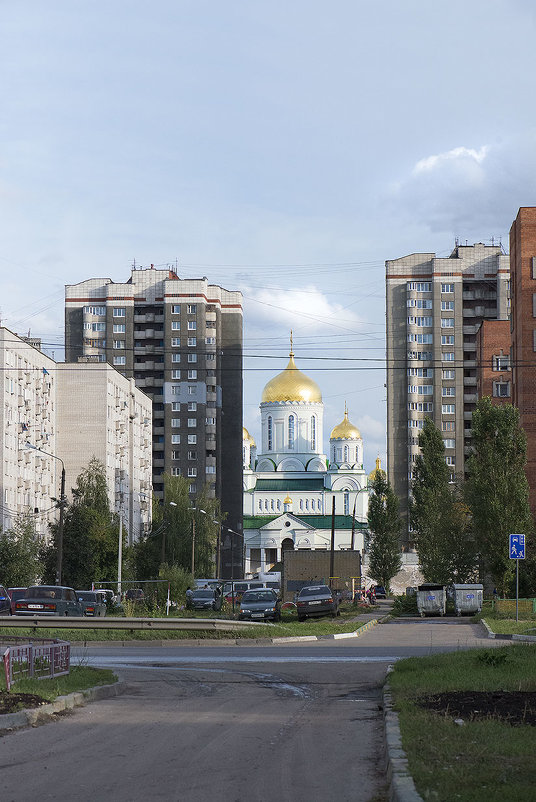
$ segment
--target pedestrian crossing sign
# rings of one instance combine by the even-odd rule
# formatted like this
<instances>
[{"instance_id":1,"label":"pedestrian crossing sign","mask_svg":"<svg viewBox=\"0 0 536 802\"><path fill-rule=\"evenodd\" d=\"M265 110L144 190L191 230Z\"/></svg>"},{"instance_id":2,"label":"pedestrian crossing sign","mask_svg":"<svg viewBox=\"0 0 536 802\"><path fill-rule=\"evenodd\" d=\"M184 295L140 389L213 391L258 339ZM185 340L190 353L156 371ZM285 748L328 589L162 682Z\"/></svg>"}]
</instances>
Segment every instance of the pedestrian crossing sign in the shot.
<instances>
[{"instance_id":1,"label":"pedestrian crossing sign","mask_svg":"<svg viewBox=\"0 0 536 802\"><path fill-rule=\"evenodd\" d=\"M525 559L525 534L509 534L509 559Z\"/></svg>"}]
</instances>

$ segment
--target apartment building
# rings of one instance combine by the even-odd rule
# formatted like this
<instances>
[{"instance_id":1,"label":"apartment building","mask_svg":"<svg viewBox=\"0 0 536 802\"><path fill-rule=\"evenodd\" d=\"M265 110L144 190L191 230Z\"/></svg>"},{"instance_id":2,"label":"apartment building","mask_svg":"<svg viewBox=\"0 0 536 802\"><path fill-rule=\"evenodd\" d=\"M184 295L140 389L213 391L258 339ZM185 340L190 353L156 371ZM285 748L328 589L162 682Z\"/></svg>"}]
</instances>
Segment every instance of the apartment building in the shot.
<instances>
[{"instance_id":1,"label":"apartment building","mask_svg":"<svg viewBox=\"0 0 536 802\"><path fill-rule=\"evenodd\" d=\"M527 440L527 459L526 472L529 485L531 512L536 515L536 326L536 207L521 207L510 231L510 250L512 285L512 313L511 318L513 402L520 412L520 423L525 432Z\"/></svg>"},{"instance_id":2,"label":"apartment building","mask_svg":"<svg viewBox=\"0 0 536 802\"><path fill-rule=\"evenodd\" d=\"M0 456L2 467L0 474L1 520L3 529L9 529L21 514L31 515L34 520L37 534L46 539L49 534L49 525L58 515L57 500L61 493L61 472L65 467L65 489L67 499L78 475L95 455L106 466L107 488L111 506L121 512L131 542L147 527L151 512L151 400L109 365L92 364L68 365L57 363L28 340L4 328L0 328L0 364L3 376L0 392L0 413L2 420L0 440Z\"/></svg>"},{"instance_id":3,"label":"apartment building","mask_svg":"<svg viewBox=\"0 0 536 802\"><path fill-rule=\"evenodd\" d=\"M510 354L511 345L510 326L510 320L483 320L477 331L477 397L490 396L494 405L501 405L507 403L512 403L512 376Z\"/></svg>"},{"instance_id":4,"label":"apartment building","mask_svg":"<svg viewBox=\"0 0 536 802\"><path fill-rule=\"evenodd\" d=\"M152 494L152 403L147 395L135 387L134 379L127 379L107 363L59 363L55 366L57 392L56 409L57 431L57 451L64 461L66 473L66 496L70 496L77 477L86 467L90 458L95 457L105 466L108 491L111 505L122 518L130 545L149 529L151 518Z\"/></svg>"},{"instance_id":5,"label":"apartment building","mask_svg":"<svg viewBox=\"0 0 536 802\"><path fill-rule=\"evenodd\" d=\"M180 279L174 270L146 269L132 269L130 278L121 284L108 278L94 278L66 287L66 362L76 362L82 355L107 362L136 383L153 401L153 428L152 435L153 489L158 498L163 498L163 472L188 477L191 501L207 482L211 495L220 499L229 529L242 533L242 293L209 284L208 279ZM235 577L241 566L240 549L237 542L231 550L235 556ZM230 556L223 553L222 563L226 576L231 574Z\"/></svg>"},{"instance_id":6,"label":"apartment building","mask_svg":"<svg viewBox=\"0 0 536 802\"><path fill-rule=\"evenodd\" d=\"M482 321L488 319L508 320L510 310L509 257L504 254L501 246L478 243L470 246L456 245L449 257L439 258L433 253L418 253L386 262L387 334L387 436L388 476L401 502L401 512L407 514L413 463L418 453L418 435L426 417L430 416L443 434L447 461L453 478L464 473L465 458L470 449L472 412L477 402L477 331Z\"/></svg>"}]
</instances>

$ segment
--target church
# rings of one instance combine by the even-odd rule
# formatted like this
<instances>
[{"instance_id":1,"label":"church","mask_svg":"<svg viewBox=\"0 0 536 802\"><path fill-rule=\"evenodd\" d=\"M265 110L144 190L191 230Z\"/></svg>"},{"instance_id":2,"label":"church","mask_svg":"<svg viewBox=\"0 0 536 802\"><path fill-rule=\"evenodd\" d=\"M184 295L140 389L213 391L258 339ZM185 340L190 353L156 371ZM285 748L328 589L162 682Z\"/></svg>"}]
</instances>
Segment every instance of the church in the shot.
<instances>
[{"instance_id":1,"label":"church","mask_svg":"<svg viewBox=\"0 0 536 802\"><path fill-rule=\"evenodd\" d=\"M298 369L295 363L291 340L288 366L264 386L260 405L261 419L260 450L247 430L243 429L244 527L244 562L245 576L267 571L282 560L282 554L286 549L329 550L331 545L332 512L335 507L335 550L363 550L368 508L368 478L363 467L363 442L358 428L350 422L346 405L343 419L330 433L329 458L323 451L323 404L321 390L313 380Z\"/></svg>"}]
</instances>

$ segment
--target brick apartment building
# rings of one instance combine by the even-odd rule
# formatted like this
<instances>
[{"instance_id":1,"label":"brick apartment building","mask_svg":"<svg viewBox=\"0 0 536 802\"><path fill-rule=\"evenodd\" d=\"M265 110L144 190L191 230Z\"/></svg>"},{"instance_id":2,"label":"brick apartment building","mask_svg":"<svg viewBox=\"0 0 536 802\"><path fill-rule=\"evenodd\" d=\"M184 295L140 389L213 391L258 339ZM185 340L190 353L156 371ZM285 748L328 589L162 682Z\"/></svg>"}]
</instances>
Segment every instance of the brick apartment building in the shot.
<instances>
[{"instance_id":1,"label":"brick apartment building","mask_svg":"<svg viewBox=\"0 0 536 802\"><path fill-rule=\"evenodd\" d=\"M492 399L492 403L498 405L512 402L512 376L510 358L511 337L510 332L510 320L483 320L477 332L477 393L478 399L488 395Z\"/></svg>"}]
</instances>

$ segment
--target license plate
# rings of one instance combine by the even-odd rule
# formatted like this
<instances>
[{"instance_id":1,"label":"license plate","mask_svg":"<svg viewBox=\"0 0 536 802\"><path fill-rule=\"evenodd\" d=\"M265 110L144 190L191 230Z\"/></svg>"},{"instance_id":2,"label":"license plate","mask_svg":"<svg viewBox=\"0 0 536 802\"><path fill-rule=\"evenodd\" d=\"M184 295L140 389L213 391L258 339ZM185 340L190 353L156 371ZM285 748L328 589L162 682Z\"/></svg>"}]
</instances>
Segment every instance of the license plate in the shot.
<instances>
[{"instance_id":1,"label":"license plate","mask_svg":"<svg viewBox=\"0 0 536 802\"><path fill-rule=\"evenodd\" d=\"M39 604L28 604L28 609L33 609L37 610L38 609L43 609L43 605Z\"/></svg>"},{"instance_id":2,"label":"license plate","mask_svg":"<svg viewBox=\"0 0 536 802\"><path fill-rule=\"evenodd\" d=\"M253 618L263 618L264 616L264 614L262 613L252 613L251 616Z\"/></svg>"},{"instance_id":3,"label":"license plate","mask_svg":"<svg viewBox=\"0 0 536 802\"><path fill-rule=\"evenodd\" d=\"M309 602L310 605L320 605L322 602L319 600L314 600Z\"/></svg>"}]
</instances>

